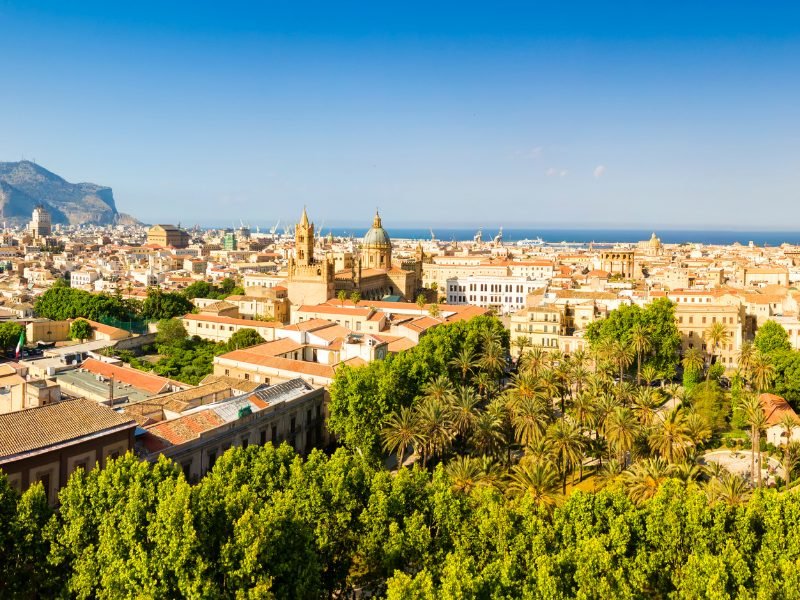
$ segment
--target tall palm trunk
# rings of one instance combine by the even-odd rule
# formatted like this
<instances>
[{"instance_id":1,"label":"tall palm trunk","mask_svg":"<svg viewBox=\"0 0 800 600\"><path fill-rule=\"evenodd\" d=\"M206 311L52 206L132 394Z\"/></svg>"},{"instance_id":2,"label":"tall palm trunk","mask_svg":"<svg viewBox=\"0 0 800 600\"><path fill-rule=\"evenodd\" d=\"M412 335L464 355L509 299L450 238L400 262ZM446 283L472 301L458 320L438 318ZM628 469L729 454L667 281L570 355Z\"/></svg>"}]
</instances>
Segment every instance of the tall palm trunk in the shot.
<instances>
[{"instance_id":1,"label":"tall palm trunk","mask_svg":"<svg viewBox=\"0 0 800 600\"><path fill-rule=\"evenodd\" d=\"M636 380L637 386L640 385L641 357L642 357L641 352L637 352L637 373Z\"/></svg>"}]
</instances>

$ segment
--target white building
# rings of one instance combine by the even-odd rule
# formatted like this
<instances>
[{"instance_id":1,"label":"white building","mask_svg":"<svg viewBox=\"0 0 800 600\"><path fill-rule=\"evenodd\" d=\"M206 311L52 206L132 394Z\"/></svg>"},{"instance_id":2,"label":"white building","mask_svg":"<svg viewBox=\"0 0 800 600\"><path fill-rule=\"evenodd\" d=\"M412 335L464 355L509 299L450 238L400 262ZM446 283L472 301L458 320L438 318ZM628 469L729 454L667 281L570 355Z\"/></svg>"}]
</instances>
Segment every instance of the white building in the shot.
<instances>
[{"instance_id":1,"label":"white building","mask_svg":"<svg viewBox=\"0 0 800 600\"><path fill-rule=\"evenodd\" d=\"M468 304L494 310L499 314L509 314L517 311L525 307L527 295L536 290L546 288L548 284L548 279L534 279L522 276L512 276L500 277L471 275L469 276L448 278L446 286L447 304L459 305Z\"/></svg>"}]
</instances>

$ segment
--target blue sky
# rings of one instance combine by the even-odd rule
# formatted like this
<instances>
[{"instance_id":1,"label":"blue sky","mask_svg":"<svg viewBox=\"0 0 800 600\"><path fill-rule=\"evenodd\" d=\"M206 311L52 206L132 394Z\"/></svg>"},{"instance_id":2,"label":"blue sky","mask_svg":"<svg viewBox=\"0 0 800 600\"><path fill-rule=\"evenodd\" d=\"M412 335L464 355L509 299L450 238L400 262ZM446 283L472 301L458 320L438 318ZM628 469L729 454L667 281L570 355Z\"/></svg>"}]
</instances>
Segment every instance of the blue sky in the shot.
<instances>
[{"instance_id":1,"label":"blue sky","mask_svg":"<svg viewBox=\"0 0 800 600\"><path fill-rule=\"evenodd\" d=\"M368 225L375 207L380 206L386 225L497 225L631 227L798 228L800 217L800 6L726 2L553 2L549 3L279 2L49 2L0 0L0 115L0 160L32 159L72 181L90 181L113 186L119 208L144 220L224 225L241 220L262 224L295 217L305 203L318 224Z\"/></svg>"}]
</instances>

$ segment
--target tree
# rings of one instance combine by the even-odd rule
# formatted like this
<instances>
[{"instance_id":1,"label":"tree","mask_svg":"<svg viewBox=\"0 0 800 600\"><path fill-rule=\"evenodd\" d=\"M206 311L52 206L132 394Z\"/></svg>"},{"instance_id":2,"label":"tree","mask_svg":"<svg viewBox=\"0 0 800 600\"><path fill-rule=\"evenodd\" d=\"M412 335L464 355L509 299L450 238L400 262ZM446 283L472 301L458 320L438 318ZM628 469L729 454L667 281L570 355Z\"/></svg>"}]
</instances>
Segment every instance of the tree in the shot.
<instances>
[{"instance_id":1,"label":"tree","mask_svg":"<svg viewBox=\"0 0 800 600\"><path fill-rule=\"evenodd\" d=\"M629 333L631 346L636 354L637 364L636 384L640 384L641 378L641 370L642 356L651 350L652 346L650 339L650 335L643 323L637 322L631 328Z\"/></svg>"},{"instance_id":2,"label":"tree","mask_svg":"<svg viewBox=\"0 0 800 600\"><path fill-rule=\"evenodd\" d=\"M538 462L524 461L512 469L509 479L508 490L511 495L531 499L536 505L546 507L553 506L560 498L557 491L558 487L558 478L556 470L550 462Z\"/></svg>"},{"instance_id":3,"label":"tree","mask_svg":"<svg viewBox=\"0 0 800 600\"><path fill-rule=\"evenodd\" d=\"M466 385L469 373L479 366L478 360L473 350L467 347L463 347L449 362L449 365L459 371L462 383Z\"/></svg>"},{"instance_id":4,"label":"tree","mask_svg":"<svg viewBox=\"0 0 800 600\"><path fill-rule=\"evenodd\" d=\"M654 421L654 425L649 437L649 441L652 448L669 463L675 463L679 459L685 456L691 440L687 432L685 414L681 407L677 407L662 415Z\"/></svg>"},{"instance_id":5,"label":"tree","mask_svg":"<svg viewBox=\"0 0 800 600\"><path fill-rule=\"evenodd\" d=\"M249 328L244 328L239 330L232 335L226 344L228 351L246 348L265 343L266 341L255 329Z\"/></svg>"},{"instance_id":6,"label":"tree","mask_svg":"<svg viewBox=\"0 0 800 600\"><path fill-rule=\"evenodd\" d=\"M445 472L451 481L453 489L458 492L469 493L476 487L483 483L485 476L481 461L476 458L465 456L457 456L448 463L445 468Z\"/></svg>"},{"instance_id":7,"label":"tree","mask_svg":"<svg viewBox=\"0 0 800 600\"><path fill-rule=\"evenodd\" d=\"M623 380L623 376L624 370L628 368L632 363L634 359L634 353L631 347L622 341L617 339L609 348L609 357L619 370L619 377L618 386L621 388Z\"/></svg>"},{"instance_id":8,"label":"tree","mask_svg":"<svg viewBox=\"0 0 800 600\"><path fill-rule=\"evenodd\" d=\"M583 451L585 443L584 437L579 427L570 417L557 420L548 430L548 436L552 441L554 454L557 464L559 464L562 476L562 494L566 494L566 485L568 470L583 461Z\"/></svg>"},{"instance_id":9,"label":"tree","mask_svg":"<svg viewBox=\"0 0 800 600\"><path fill-rule=\"evenodd\" d=\"M344 306L345 301L346 301L348 296L347 292L343 289L337 293L337 297L339 301L341 306Z\"/></svg>"},{"instance_id":10,"label":"tree","mask_svg":"<svg viewBox=\"0 0 800 600\"><path fill-rule=\"evenodd\" d=\"M427 464L428 460L433 457L441 456L449 446L453 436L452 420L448 405L443 401L434 397L429 397L418 405L416 415L417 439L423 452L423 466Z\"/></svg>"},{"instance_id":11,"label":"tree","mask_svg":"<svg viewBox=\"0 0 800 600\"><path fill-rule=\"evenodd\" d=\"M790 350L791 346L787 333L784 327L775 321L770 319L758 328L753 344L757 352L765 356L769 356L776 352Z\"/></svg>"},{"instance_id":12,"label":"tree","mask_svg":"<svg viewBox=\"0 0 800 600\"><path fill-rule=\"evenodd\" d=\"M727 339L728 333L727 328L722 322L713 322L704 332L704 336L707 342L709 351L712 357L712 362L720 346ZM711 372L711 369L709 369L707 375L707 382Z\"/></svg>"},{"instance_id":13,"label":"tree","mask_svg":"<svg viewBox=\"0 0 800 600\"><path fill-rule=\"evenodd\" d=\"M0 325L0 350L4 351L15 346L19 341L25 329L23 325L15 322L6 322L1 324Z\"/></svg>"},{"instance_id":14,"label":"tree","mask_svg":"<svg viewBox=\"0 0 800 600\"><path fill-rule=\"evenodd\" d=\"M705 364L702 353L699 349L693 348L688 348L681 362L683 367L686 371L698 372L702 370Z\"/></svg>"},{"instance_id":15,"label":"tree","mask_svg":"<svg viewBox=\"0 0 800 600\"><path fill-rule=\"evenodd\" d=\"M634 325L639 324L648 332L651 345L650 360L659 371L667 372L678 362L678 350L680 346L680 335L677 328L674 312L674 306L667 298L661 298L652 302L643 309L636 305L625 305L610 312L608 317L591 323L587 328L586 337L589 341L591 350L595 355L599 356L603 347L615 341L630 341Z\"/></svg>"},{"instance_id":16,"label":"tree","mask_svg":"<svg viewBox=\"0 0 800 600\"><path fill-rule=\"evenodd\" d=\"M789 467L790 459L789 461L790 446L793 436L793 431L800 425L794 415L788 413L784 414L779 423L783 431L783 436L785 437L784 450L784 477L787 487L791 481L791 472Z\"/></svg>"},{"instance_id":17,"label":"tree","mask_svg":"<svg viewBox=\"0 0 800 600\"><path fill-rule=\"evenodd\" d=\"M753 384L757 392L763 392L769 388L774 378L775 372L775 367L769 361L765 355L760 352L758 352L751 362L750 371L751 369Z\"/></svg>"},{"instance_id":18,"label":"tree","mask_svg":"<svg viewBox=\"0 0 800 600\"><path fill-rule=\"evenodd\" d=\"M84 341L91 338L93 334L93 329L89 322L84 319L77 319L71 323L69 333L70 338L76 340Z\"/></svg>"},{"instance_id":19,"label":"tree","mask_svg":"<svg viewBox=\"0 0 800 600\"><path fill-rule=\"evenodd\" d=\"M434 302L435 303L431 303L428 307L428 314L433 318L437 318L440 316L441 312L439 306L439 304Z\"/></svg>"},{"instance_id":20,"label":"tree","mask_svg":"<svg viewBox=\"0 0 800 600\"><path fill-rule=\"evenodd\" d=\"M416 300L416 304L420 310L424 310L427 300L424 294L421 293L417 295Z\"/></svg>"},{"instance_id":21,"label":"tree","mask_svg":"<svg viewBox=\"0 0 800 600\"><path fill-rule=\"evenodd\" d=\"M360 291L356 290L357 291L353 291L350 295L350 299L354 306L354 307L358 305L360 303L361 299L361 295Z\"/></svg>"},{"instance_id":22,"label":"tree","mask_svg":"<svg viewBox=\"0 0 800 600\"><path fill-rule=\"evenodd\" d=\"M639 503L652 498L657 492L662 483L669 477L669 464L661 458L648 458L635 464L629 470L622 472L622 479L625 486L630 497L634 502Z\"/></svg>"},{"instance_id":23,"label":"tree","mask_svg":"<svg viewBox=\"0 0 800 600\"><path fill-rule=\"evenodd\" d=\"M188 334L182 320L175 318L170 319L164 319L158 322L157 326L156 343L159 345L173 346L179 344L187 339Z\"/></svg>"},{"instance_id":24,"label":"tree","mask_svg":"<svg viewBox=\"0 0 800 600\"><path fill-rule=\"evenodd\" d=\"M757 396L751 395L744 399L743 406L746 420L751 429L751 440L752 444L751 459L751 473L753 478L757 483L758 487L761 487L762 478L761 457L760 445L761 433L766 427L767 423L767 418L762 408L760 400Z\"/></svg>"},{"instance_id":25,"label":"tree","mask_svg":"<svg viewBox=\"0 0 800 600\"><path fill-rule=\"evenodd\" d=\"M527 336L518 336L514 341L514 345L517 350L517 356L520 357L524 354L525 349L531 345L531 339Z\"/></svg>"},{"instance_id":26,"label":"tree","mask_svg":"<svg viewBox=\"0 0 800 600\"><path fill-rule=\"evenodd\" d=\"M399 411L391 415L387 421L382 433L383 441L383 446L386 451L392 453L397 452L397 469L402 468L406 449L414 444L418 438L417 416L411 407L400 407Z\"/></svg>"},{"instance_id":27,"label":"tree","mask_svg":"<svg viewBox=\"0 0 800 600\"><path fill-rule=\"evenodd\" d=\"M617 406L605 418L603 425L603 432L609 443L616 450L617 456L617 460L624 465L627 463L626 455L632 448L639 429L638 421L631 409Z\"/></svg>"},{"instance_id":28,"label":"tree","mask_svg":"<svg viewBox=\"0 0 800 600\"><path fill-rule=\"evenodd\" d=\"M150 320L162 320L182 316L191 312L194 308L192 302L183 294L176 292L165 292L157 288L150 288L147 293L147 297L142 304L141 315L144 318Z\"/></svg>"}]
</instances>

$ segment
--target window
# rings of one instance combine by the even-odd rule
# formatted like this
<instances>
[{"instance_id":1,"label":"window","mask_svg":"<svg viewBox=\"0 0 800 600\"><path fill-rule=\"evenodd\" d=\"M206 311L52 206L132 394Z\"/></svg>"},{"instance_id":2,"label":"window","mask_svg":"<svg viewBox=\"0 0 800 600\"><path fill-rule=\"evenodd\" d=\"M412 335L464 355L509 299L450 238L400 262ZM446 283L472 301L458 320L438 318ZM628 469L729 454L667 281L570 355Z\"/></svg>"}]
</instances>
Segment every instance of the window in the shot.
<instances>
[{"instance_id":1,"label":"window","mask_svg":"<svg viewBox=\"0 0 800 600\"><path fill-rule=\"evenodd\" d=\"M184 475L186 479L189 479L191 471L191 469L192 461L190 460L183 463L182 463L181 467Z\"/></svg>"},{"instance_id":2,"label":"window","mask_svg":"<svg viewBox=\"0 0 800 600\"><path fill-rule=\"evenodd\" d=\"M271 426L271 441L273 445L277 443L277 425L273 423Z\"/></svg>"},{"instance_id":3,"label":"window","mask_svg":"<svg viewBox=\"0 0 800 600\"><path fill-rule=\"evenodd\" d=\"M249 438L246 436L241 438L241 446L244 450L245 449L248 447L249 443Z\"/></svg>"},{"instance_id":4,"label":"window","mask_svg":"<svg viewBox=\"0 0 800 600\"><path fill-rule=\"evenodd\" d=\"M43 487L47 502L50 503L50 492L51 476L49 472L41 475L38 479L41 483Z\"/></svg>"},{"instance_id":5,"label":"window","mask_svg":"<svg viewBox=\"0 0 800 600\"><path fill-rule=\"evenodd\" d=\"M267 433L266 429L264 429L259 432L259 445L263 446L264 445L266 444L267 438Z\"/></svg>"},{"instance_id":6,"label":"window","mask_svg":"<svg viewBox=\"0 0 800 600\"><path fill-rule=\"evenodd\" d=\"M217 459L217 455L216 451L209 451L208 454L208 470L214 469L213 468Z\"/></svg>"}]
</instances>

